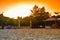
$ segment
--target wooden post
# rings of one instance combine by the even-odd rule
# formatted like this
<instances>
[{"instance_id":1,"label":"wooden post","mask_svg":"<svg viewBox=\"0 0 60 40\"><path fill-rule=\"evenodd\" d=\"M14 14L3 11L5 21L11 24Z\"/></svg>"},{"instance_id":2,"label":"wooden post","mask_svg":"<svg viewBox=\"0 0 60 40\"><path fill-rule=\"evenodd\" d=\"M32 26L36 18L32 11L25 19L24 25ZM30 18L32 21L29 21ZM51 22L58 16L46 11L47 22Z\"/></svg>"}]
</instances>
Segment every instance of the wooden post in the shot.
<instances>
[{"instance_id":1,"label":"wooden post","mask_svg":"<svg viewBox=\"0 0 60 40\"><path fill-rule=\"evenodd\" d=\"M30 19L30 29L32 26L32 21Z\"/></svg>"},{"instance_id":2,"label":"wooden post","mask_svg":"<svg viewBox=\"0 0 60 40\"><path fill-rule=\"evenodd\" d=\"M19 22L19 29L20 27L20 20Z\"/></svg>"},{"instance_id":3,"label":"wooden post","mask_svg":"<svg viewBox=\"0 0 60 40\"><path fill-rule=\"evenodd\" d=\"M20 17L18 17L18 25L20 29Z\"/></svg>"}]
</instances>

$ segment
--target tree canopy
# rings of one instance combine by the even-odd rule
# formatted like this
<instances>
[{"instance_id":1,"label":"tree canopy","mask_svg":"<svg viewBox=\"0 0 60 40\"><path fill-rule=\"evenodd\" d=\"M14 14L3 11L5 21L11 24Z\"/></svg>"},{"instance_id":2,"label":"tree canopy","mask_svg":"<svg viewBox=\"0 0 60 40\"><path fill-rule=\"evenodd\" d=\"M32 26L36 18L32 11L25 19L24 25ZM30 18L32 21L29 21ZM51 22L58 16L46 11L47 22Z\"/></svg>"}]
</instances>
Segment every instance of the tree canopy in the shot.
<instances>
[{"instance_id":1,"label":"tree canopy","mask_svg":"<svg viewBox=\"0 0 60 40\"><path fill-rule=\"evenodd\" d=\"M30 21L31 19L33 24L31 25L39 25L43 23L42 20L44 20L50 17L50 15L49 17L50 13L45 11L45 7L39 8L36 4L31 11L31 15L27 17L24 17L23 19L20 17L21 20L20 21L21 26L29 26L30 25ZM0 14L0 25L4 24L5 25L9 25L9 24L13 26L18 26L18 19L15 19L3 16L3 14Z\"/></svg>"}]
</instances>

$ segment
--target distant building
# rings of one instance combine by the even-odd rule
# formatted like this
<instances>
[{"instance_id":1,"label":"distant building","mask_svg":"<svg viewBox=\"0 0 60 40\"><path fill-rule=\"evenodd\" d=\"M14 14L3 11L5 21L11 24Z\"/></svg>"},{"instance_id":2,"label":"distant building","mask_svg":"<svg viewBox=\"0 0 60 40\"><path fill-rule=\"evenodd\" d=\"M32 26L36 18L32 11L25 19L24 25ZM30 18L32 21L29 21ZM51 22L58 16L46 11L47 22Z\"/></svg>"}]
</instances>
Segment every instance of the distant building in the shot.
<instances>
[{"instance_id":1,"label":"distant building","mask_svg":"<svg viewBox=\"0 0 60 40\"><path fill-rule=\"evenodd\" d=\"M53 28L60 28L60 18L55 19L57 18L47 18L49 19L44 20L45 27L48 27L46 26Z\"/></svg>"}]
</instances>

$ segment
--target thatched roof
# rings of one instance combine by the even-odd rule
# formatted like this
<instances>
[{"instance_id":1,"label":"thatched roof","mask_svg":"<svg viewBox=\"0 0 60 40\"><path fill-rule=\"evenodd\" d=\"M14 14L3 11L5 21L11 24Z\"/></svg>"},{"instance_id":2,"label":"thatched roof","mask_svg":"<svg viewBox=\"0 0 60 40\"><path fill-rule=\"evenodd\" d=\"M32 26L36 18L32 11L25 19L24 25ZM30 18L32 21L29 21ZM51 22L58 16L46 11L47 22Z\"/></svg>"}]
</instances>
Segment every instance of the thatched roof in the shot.
<instances>
[{"instance_id":1,"label":"thatched roof","mask_svg":"<svg viewBox=\"0 0 60 40\"><path fill-rule=\"evenodd\" d=\"M53 18L49 18L45 20L43 21L55 21L57 19Z\"/></svg>"}]
</instances>

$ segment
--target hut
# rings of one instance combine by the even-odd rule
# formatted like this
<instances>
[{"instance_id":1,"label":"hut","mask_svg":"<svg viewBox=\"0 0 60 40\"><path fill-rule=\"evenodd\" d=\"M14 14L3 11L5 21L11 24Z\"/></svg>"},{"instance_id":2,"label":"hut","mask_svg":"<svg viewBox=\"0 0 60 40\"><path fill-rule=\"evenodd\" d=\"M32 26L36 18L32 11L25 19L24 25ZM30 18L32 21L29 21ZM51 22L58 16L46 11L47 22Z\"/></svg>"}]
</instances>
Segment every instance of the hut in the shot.
<instances>
[{"instance_id":1,"label":"hut","mask_svg":"<svg viewBox=\"0 0 60 40\"><path fill-rule=\"evenodd\" d=\"M60 18L55 19L57 18L49 18L45 20L44 21L45 28L60 28L59 26L60 26L59 22L60 24Z\"/></svg>"}]
</instances>

